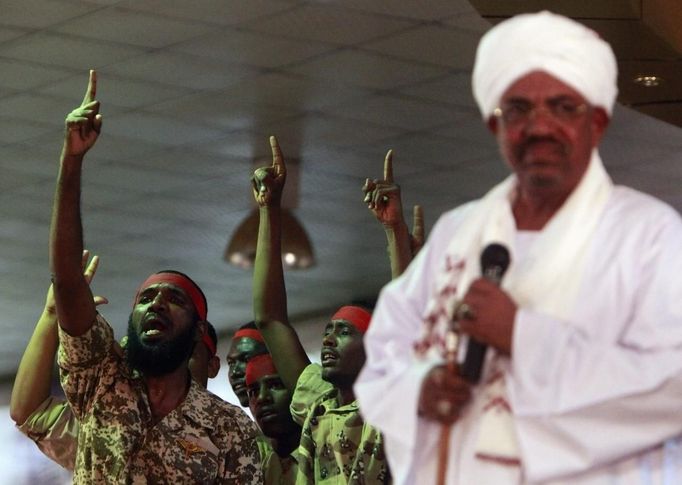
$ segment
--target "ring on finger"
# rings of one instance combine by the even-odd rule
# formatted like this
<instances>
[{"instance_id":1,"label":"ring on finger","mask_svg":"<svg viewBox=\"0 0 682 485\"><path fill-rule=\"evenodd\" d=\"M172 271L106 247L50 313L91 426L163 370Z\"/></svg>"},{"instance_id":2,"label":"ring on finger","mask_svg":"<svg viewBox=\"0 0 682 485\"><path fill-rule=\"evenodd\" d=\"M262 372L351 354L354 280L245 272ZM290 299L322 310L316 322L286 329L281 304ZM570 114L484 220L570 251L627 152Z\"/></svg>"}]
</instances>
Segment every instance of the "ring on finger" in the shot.
<instances>
[{"instance_id":1,"label":"ring on finger","mask_svg":"<svg viewBox=\"0 0 682 485\"><path fill-rule=\"evenodd\" d=\"M473 320L477 317L471 306L466 303L461 302L457 307L455 313L455 320L460 320L464 319L469 320Z\"/></svg>"},{"instance_id":2,"label":"ring on finger","mask_svg":"<svg viewBox=\"0 0 682 485\"><path fill-rule=\"evenodd\" d=\"M445 399L440 399L436 404L436 408L439 415L444 417L449 415L452 409L452 403L449 401Z\"/></svg>"}]
</instances>

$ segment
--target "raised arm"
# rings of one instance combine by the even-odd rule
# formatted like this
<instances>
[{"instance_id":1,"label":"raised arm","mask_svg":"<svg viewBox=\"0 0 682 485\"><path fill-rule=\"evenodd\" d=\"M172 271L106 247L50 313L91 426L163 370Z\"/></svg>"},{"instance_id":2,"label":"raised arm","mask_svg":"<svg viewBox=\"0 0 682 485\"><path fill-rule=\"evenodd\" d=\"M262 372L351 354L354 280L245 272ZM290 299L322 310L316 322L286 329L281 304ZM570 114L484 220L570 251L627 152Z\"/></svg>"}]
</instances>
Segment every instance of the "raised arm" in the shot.
<instances>
[{"instance_id":1,"label":"raised arm","mask_svg":"<svg viewBox=\"0 0 682 485\"><path fill-rule=\"evenodd\" d=\"M388 243L388 249L392 278L400 276L424 243L423 212L420 206L414 206L413 235L409 233L408 227L404 220L399 186L393 182L392 150L389 150L385 158L383 180L373 180L367 179L362 189L365 195L364 200L370 210L383 226L385 231Z\"/></svg>"},{"instance_id":2,"label":"raised arm","mask_svg":"<svg viewBox=\"0 0 682 485\"><path fill-rule=\"evenodd\" d=\"M50 395L52 371L58 344L57 317L54 294L51 284L47 294L44 308L20 362L12 391L10 407L10 415L17 425L23 424ZM90 281L95 274L99 261L98 256L94 256L88 265L87 262L90 253L86 249L83 253L83 266L87 265L84 274L86 281ZM95 297L95 304L102 304L108 301L102 297Z\"/></svg>"},{"instance_id":3,"label":"raised arm","mask_svg":"<svg viewBox=\"0 0 682 485\"><path fill-rule=\"evenodd\" d=\"M286 168L281 151L276 139L273 135L270 139L273 158L272 166L257 169L252 179L255 199L259 207L260 218L253 284L254 319L264 338L280 376L287 388L293 392L300 374L310 362L295 331L290 325L288 319L286 295L281 253L281 196L286 177Z\"/></svg>"},{"instance_id":4,"label":"raised arm","mask_svg":"<svg viewBox=\"0 0 682 485\"><path fill-rule=\"evenodd\" d=\"M99 102L95 100L96 90L96 73L91 70L88 87L82 104L67 116L65 124L65 135L53 207L49 245L51 269L59 324L70 335L78 336L86 332L94 321L96 313L94 301L87 282L81 270L81 257L83 249L82 227L80 211L81 172L84 155L94 144L100 132L102 120L99 110Z\"/></svg>"}]
</instances>

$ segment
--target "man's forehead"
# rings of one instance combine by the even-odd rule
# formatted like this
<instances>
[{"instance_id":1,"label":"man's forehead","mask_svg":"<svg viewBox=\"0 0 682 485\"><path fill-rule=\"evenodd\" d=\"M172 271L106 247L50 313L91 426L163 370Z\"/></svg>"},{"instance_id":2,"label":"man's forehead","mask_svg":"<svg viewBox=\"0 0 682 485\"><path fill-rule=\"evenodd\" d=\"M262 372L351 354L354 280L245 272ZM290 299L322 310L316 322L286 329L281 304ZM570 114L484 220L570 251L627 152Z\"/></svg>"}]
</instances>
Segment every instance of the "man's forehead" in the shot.
<instances>
[{"instance_id":1,"label":"man's forehead","mask_svg":"<svg viewBox=\"0 0 682 485\"><path fill-rule=\"evenodd\" d=\"M329 331L333 328L341 329L350 331L352 336L357 337L363 337L364 333L358 329L356 325L349 321L344 319L334 319L329 322L325 327L325 331Z\"/></svg>"},{"instance_id":2,"label":"man's forehead","mask_svg":"<svg viewBox=\"0 0 682 485\"><path fill-rule=\"evenodd\" d=\"M332 319L334 320L330 320L327 324L327 328L335 325L338 326L353 328L355 329L356 328L352 323L347 320L343 319Z\"/></svg>"},{"instance_id":3,"label":"man's forehead","mask_svg":"<svg viewBox=\"0 0 682 485\"><path fill-rule=\"evenodd\" d=\"M236 356L242 353L247 353L252 351L255 349L265 348L264 344L254 339L247 337L240 337L232 340L229 348L228 355Z\"/></svg>"},{"instance_id":4,"label":"man's forehead","mask_svg":"<svg viewBox=\"0 0 682 485\"><path fill-rule=\"evenodd\" d=\"M267 375L260 376L253 385L260 384L264 384L268 385L279 384L282 382L280 376L277 374L265 374Z\"/></svg>"},{"instance_id":5,"label":"man's forehead","mask_svg":"<svg viewBox=\"0 0 682 485\"><path fill-rule=\"evenodd\" d=\"M549 73L542 71L533 71L520 77L509 85L502 95L501 100L503 102L512 99L529 99L527 100L558 98L564 97L573 98L582 102L586 102L584 96L578 90Z\"/></svg>"},{"instance_id":6,"label":"man's forehead","mask_svg":"<svg viewBox=\"0 0 682 485\"><path fill-rule=\"evenodd\" d=\"M153 293L164 290L183 295L186 299L190 299L189 295L185 291L184 289L178 286L171 283L165 282L157 282L143 288L139 293L140 295L144 294Z\"/></svg>"}]
</instances>

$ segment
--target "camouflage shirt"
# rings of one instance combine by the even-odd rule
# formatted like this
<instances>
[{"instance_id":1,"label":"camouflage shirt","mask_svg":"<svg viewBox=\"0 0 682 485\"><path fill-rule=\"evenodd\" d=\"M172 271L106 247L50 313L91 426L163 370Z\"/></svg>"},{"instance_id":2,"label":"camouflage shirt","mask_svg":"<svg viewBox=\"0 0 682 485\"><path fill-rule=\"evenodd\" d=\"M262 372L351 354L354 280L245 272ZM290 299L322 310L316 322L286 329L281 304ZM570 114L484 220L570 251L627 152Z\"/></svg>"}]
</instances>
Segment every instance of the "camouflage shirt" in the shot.
<instances>
[{"instance_id":1,"label":"camouflage shirt","mask_svg":"<svg viewBox=\"0 0 682 485\"><path fill-rule=\"evenodd\" d=\"M144 382L139 373L131 371L115 348L112 329L99 314L91 329L80 337L71 337L60 329L60 345L58 357L62 387L80 425L73 483L80 484L117 483L124 484L150 483L159 484L246 484L263 483L256 440L257 428L241 409L225 402L192 380L187 394L181 405L154 424Z\"/></svg>"},{"instance_id":2,"label":"camouflage shirt","mask_svg":"<svg viewBox=\"0 0 682 485\"><path fill-rule=\"evenodd\" d=\"M391 481L381 435L377 429L365 423L360 414L356 401L343 406L338 405L337 390L321 378L322 367L317 364L310 364L299 377L292 400L291 409L293 419L302 425L301 442L299 448L297 484L344 485L385 484Z\"/></svg>"},{"instance_id":3,"label":"camouflage shirt","mask_svg":"<svg viewBox=\"0 0 682 485\"><path fill-rule=\"evenodd\" d=\"M48 457L66 469L73 471L76 453L78 430L78 423L67 402L49 396L29 417L18 429L36 443L39 449Z\"/></svg>"},{"instance_id":4,"label":"camouflage shirt","mask_svg":"<svg viewBox=\"0 0 682 485\"><path fill-rule=\"evenodd\" d=\"M274 449L270 440L266 437L261 435L258 440L258 446L260 454L265 485L294 485L296 480L298 454L297 450L284 457L279 456Z\"/></svg>"}]
</instances>

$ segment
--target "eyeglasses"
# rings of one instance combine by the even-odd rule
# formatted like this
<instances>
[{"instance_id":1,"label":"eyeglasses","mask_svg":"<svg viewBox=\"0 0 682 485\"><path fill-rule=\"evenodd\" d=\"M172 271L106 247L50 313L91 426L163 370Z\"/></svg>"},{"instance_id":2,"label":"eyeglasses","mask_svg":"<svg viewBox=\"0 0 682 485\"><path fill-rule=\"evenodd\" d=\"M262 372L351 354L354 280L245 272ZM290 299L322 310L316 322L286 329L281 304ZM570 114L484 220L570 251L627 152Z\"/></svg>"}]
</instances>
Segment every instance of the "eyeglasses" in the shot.
<instances>
[{"instance_id":1,"label":"eyeglasses","mask_svg":"<svg viewBox=\"0 0 682 485\"><path fill-rule=\"evenodd\" d=\"M503 120L505 124L510 125L525 123L529 121L533 116L537 116L540 111L546 112L551 118L562 123L566 123L575 120L587 112L589 104L583 103L578 103L573 100L564 98L550 99L544 105L536 106L524 101L517 101L509 103L505 106L496 108L493 112L494 116Z\"/></svg>"}]
</instances>

